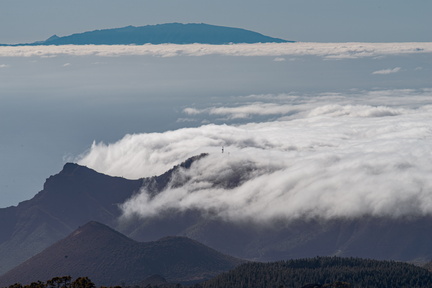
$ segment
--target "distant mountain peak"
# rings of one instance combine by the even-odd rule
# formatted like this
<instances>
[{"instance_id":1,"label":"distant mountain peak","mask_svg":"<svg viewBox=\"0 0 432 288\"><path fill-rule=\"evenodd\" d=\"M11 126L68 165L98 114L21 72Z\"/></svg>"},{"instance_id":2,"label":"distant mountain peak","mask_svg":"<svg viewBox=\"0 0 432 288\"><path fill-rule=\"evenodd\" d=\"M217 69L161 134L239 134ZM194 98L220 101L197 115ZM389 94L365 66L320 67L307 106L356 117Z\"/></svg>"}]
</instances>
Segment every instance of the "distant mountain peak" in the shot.
<instances>
[{"instance_id":1,"label":"distant mountain peak","mask_svg":"<svg viewBox=\"0 0 432 288\"><path fill-rule=\"evenodd\" d=\"M74 237L79 234L93 234L93 238L97 233L99 238L99 236L115 235L120 237L124 239L132 240L124 235L116 231L108 226L97 221L90 221L88 222L82 226L78 227L71 235L70 233L70 237Z\"/></svg>"},{"instance_id":2,"label":"distant mountain peak","mask_svg":"<svg viewBox=\"0 0 432 288\"><path fill-rule=\"evenodd\" d=\"M50 37L45 41L53 41L60 38L59 36L55 35L54 35Z\"/></svg>"},{"instance_id":3,"label":"distant mountain peak","mask_svg":"<svg viewBox=\"0 0 432 288\"><path fill-rule=\"evenodd\" d=\"M213 25L202 23L189 23L185 24L179 23L167 23L163 24L140 26L136 27L131 25L120 28L116 28L96 30L73 34L61 37L54 35L44 41L40 41L28 44L18 44L21 45L87 45L91 44L98 45L129 45L134 44L138 45L149 44L162 44L166 43L179 44L191 44L195 43L220 45L221 44L244 43L264 43L275 42L279 43L290 42L294 42L278 38L270 37L256 32L245 29Z\"/></svg>"},{"instance_id":4,"label":"distant mountain peak","mask_svg":"<svg viewBox=\"0 0 432 288\"><path fill-rule=\"evenodd\" d=\"M75 163L73 163L69 162L64 164L63 168L60 173L70 174L78 168L79 169L81 167L86 169L90 169L84 166L81 166Z\"/></svg>"}]
</instances>

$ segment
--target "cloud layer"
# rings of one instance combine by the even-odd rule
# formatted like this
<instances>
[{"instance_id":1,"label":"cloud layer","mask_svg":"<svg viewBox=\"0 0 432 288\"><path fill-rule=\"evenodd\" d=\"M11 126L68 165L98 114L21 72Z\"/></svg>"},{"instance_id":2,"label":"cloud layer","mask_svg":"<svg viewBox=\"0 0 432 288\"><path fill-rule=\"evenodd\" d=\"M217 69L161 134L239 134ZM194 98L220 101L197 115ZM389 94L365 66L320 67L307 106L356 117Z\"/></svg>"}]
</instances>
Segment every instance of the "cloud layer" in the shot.
<instances>
[{"instance_id":1,"label":"cloud layer","mask_svg":"<svg viewBox=\"0 0 432 288\"><path fill-rule=\"evenodd\" d=\"M108 56L145 55L164 57L181 56L196 56L215 55L238 56L274 56L276 61L280 61L285 58L277 56L321 56L330 59L373 57L387 55L425 53L432 53L432 42L406 43L306 43L299 42L295 43L270 43L248 44L218 45L196 44L181 45L173 44L149 45L74 45L52 46L32 46L0 47L0 57L28 57L32 56L47 57L52 57L58 55L68 55L83 56L87 55Z\"/></svg>"},{"instance_id":2,"label":"cloud layer","mask_svg":"<svg viewBox=\"0 0 432 288\"><path fill-rule=\"evenodd\" d=\"M174 181L186 181L185 185L170 187L153 198L144 190L122 205L126 216L155 217L169 211L182 211L197 209L209 215L232 221L252 221L263 223L274 220L319 217L323 218L358 217L365 215L396 217L428 214L432 213L432 154L430 150L432 143L432 94L430 90L395 90L387 91L364 92L363 97L351 95L323 94L316 97L284 95L252 95L244 99L277 99L286 106L275 112L279 118L263 122L240 125L209 125L159 133L128 135L113 144L94 143L90 150L80 158L79 163L108 174L136 178L160 174L189 157L202 153L210 154L194 163L190 169L179 171ZM257 104L246 103L230 110L219 107L220 113L239 117L247 113L260 113L252 106L269 105L270 101ZM214 113L212 109L201 111L190 107L188 114ZM234 179L240 184L236 188L229 185ZM392 105L380 105L389 100Z\"/></svg>"},{"instance_id":3,"label":"cloud layer","mask_svg":"<svg viewBox=\"0 0 432 288\"><path fill-rule=\"evenodd\" d=\"M400 71L402 69L399 67L394 67L396 68L388 69L378 70L373 72L372 74L379 74L384 75L396 73Z\"/></svg>"}]
</instances>

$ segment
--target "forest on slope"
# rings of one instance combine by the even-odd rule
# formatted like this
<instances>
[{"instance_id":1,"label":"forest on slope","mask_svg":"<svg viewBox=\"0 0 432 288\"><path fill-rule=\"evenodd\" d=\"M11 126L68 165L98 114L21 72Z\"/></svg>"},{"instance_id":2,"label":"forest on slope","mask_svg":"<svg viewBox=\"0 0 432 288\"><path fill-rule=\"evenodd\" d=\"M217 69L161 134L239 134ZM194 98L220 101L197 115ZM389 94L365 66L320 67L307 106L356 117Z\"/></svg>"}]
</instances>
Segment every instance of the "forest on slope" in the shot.
<instances>
[{"instance_id":1,"label":"forest on slope","mask_svg":"<svg viewBox=\"0 0 432 288\"><path fill-rule=\"evenodd\" d=\"M426 269L407 263L392 261L383 261L355 258L327 257L314 257L316 258L300 259L274 262L270 263L258 263L254 262L243 264L236 268L201 284L196 286L196 288L214 288L229 287L233 288L284 287L296 288L305 287L325 287L319 285L331 285L329 287L347 287L358 288L362 287L375 288L383 288L387 287L396 288L421 288L432 287L432 273ZM337 286L338 283L343 286Z\"/></svg>"},{"instance_id":2,"label":"forest on slope","mask_svg":"<svg viewBox=\"0 0 432 288\"><path fill-rule=\"evenodd\" d=\"M160 276L147 278L156 279L157 281L144 280L141 285L125 286L124 288L221 288L229 287L234 288L264 288L268 287L283 288L358 288L362 287L375 288L432 288L432 273L424 268L403 262L389 261L384 261L356 258L328 257L316 257L312 258L298 259L266 263L251 262L243 264L228 272L220 274L210 280L189 286L183 286L177 283L168 283ZM7 288L93 288L97 287L86 277L81 277L74 281L64 276L54 278L45 282L38 281L24 286L18 283Z\"/></svg>"}]
</instances>

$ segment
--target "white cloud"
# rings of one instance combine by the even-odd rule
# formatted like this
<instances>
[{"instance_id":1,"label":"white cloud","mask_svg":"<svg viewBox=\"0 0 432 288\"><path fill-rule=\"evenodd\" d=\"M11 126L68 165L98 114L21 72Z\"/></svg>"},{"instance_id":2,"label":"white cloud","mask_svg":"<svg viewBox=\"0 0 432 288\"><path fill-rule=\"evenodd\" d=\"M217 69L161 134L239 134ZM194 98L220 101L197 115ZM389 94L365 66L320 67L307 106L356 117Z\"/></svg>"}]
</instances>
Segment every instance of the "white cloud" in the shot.
<instances>
[{"instance_id":1,"label":"white cloud","mask_svg":"<svg viewBox=\"0 0 432 288\"><path fill-rule=\"evenodd\" d=\"M278 62L282 62L286 61L286 59L282 57L277 57L273 59L273 61Z\"/></svg>"},{"instance_id":2,"label":"white cloud","mask_svg":"<svg viewBox=\"0 0 432 288\"><path fill-rule=\"evenodd\" d=\"M32 56L47 57L51 57L62 54L80 56L90 55L103 56L144 55L148 55L162 57L185 56L223 55L230 56L269 56L282 58L284 56L304 56L311 55L324 57L328 59L360 58L365 57L376 57L385 55L406 54L432 53L432 42L406 43L307 43L300 42L296 43L270 43L248 44L219 45L197 44L180 45L174 44L146 45L75 45L53 46L32 46L0 47L0 56L7 57L28 57Z\"/></svg>"},{"instance_id":3,"label":"white cloud","mask_svg":"<svg viewBox=\"0 0 432 288\"><path fill-rule=\"evenodd\" d=\"M311 113L318 113L318 111L329 114L350 115L355 115L359 117L367 117L371 115L380 116L393 116L401 113L400 107L417 108L426 105L432 105L432 100L430 96L432 93L431 89L412 90L408 89L401 89L397 90L373 91L359 91L343 95L339 93L324 93L313 95L280 94L276 95L267 94L263 95L254 95L235 97L239 101L230 107L222 106L214 106L201 109L190 107L185 108L183 112L191 117L203 115L214 115L223 116L227 119L253 118L255 116L278 116L282 120L301 118L306 117ZM370 107L370 109L364 109L365 105Z\"/></svg>"},{"instance_id":4,"label":"white cloud","mask_svg":"<svg viewBox=\"0 0 432 288\"><path fill-rule=\"evenodd\" d=\"M196 122L198 120L191 118L179 118L175 121L178 123L192 122Z\"/></svg>"},{"instance_id":5,"label":"white cloud","mask_svg":"<svg viewBox=\"0 0 432 288\"><path fill-rule=\"evenodd\" d=\"M182 111L185 113L189 115L196 115L202 113L200 110L193 108L186 108Z\"/></svg>"},{"instance_id":6,"label":"white cloud","mask_svg":"<svg viewBox=\"0 0 432 288\"><path fill-rule=\"evenodd\" d=\"M265 223L274 219L295 219L301 217L355 217L369 215L397 217L401 216L432 214L432 154L430 150L432 143L432 91L426 89L421 91L401 90L364 92L363 104L355 103L356 97L337 94L323 94L315 98L287 95L273 95L277 99L288 99L297 103L302 103L298 113L279 120L235 126L229 125L209 125L159 133L128 135L113 144L94 144L88 153L81 157L79 163L108 174L134 178L158 175L190 157L202 153L211 153L197 162L188 170L181 170L174 181L181 179L186 182L183 186L174 185L152 198L145 190L122 205L126 216L136 214L146 217L155 217L166 211L196 209L213 216L234 221L250 220ZM234 188L227 184L235 180L241 184ZM387 101L395 106L374 105ZM271 95L263 95L262 99L272 99ZM221 146L225 146L225 153L221 153Z\"/></svg>"},{"instance_id":7,"label":"white cloud","mask_svg":"<svg viewBox=\"0 0 432 288\"><path fill-rule=\"evenodd\" d=\"M10 65L4 64L0 64L0 68L6 68L10 67Z\"/></svg>"},{"instance_id":8,"label":"white cloud","mask_svg":"<svg viewBox=\"0 0 432 288\"><path fill-rule=\"evenodd\" d=\"M216 107L208 108L200 110L193 108L186 108L182 111L189 115L195 115L200 114L207 113L211 115L229 115L229 119L247 118L253 115L279 115L288 114L296 110L294 106L287 104L288 105L283 105L272 103L267 103L257 102L242 106L230 107Z\"/></svg>"},{"instance_id":9,"label":"white cloud","mask_svg":"<svg viewBox=\"0 0 432 288\"><path fill-rule=\"evenodd\" d=\"M371 74L379 74L384 75L396 73L400 71L401 69L400 67L396 67L392 69L386 69L375 71Z\"/></svg>"}]
</instances>

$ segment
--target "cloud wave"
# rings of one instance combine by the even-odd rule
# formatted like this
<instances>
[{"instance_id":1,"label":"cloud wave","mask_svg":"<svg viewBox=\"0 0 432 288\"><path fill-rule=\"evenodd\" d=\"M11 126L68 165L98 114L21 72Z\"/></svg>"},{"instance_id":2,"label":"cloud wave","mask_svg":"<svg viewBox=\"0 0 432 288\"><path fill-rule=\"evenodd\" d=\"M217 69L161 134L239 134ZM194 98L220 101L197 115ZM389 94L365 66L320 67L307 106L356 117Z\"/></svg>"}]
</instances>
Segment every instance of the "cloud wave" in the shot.
<instances>
[{"instance_id":1,"label":"cloud wave","mask_svg":"<svg viewBox=\"0 0 432 288\"><path fill-rule=\"evenodd\" d=\"M313 101L302 99L306 104L300 113L273 121L240 125L206 125L195 128L186 128L168 132L130 135L112 144L94 143L89 152L80 158L79 163L108 174L134 178L157 175L190 157L202 153L209 153L208 157L201 158L188 169L179 170L174 181L185 181L184 185L173 185L156 196L151 196L145 189L122 205L125 216L155 217L169 211L199 210L210 216L232 221L254 221L262 224L277 219L316 218L358 217L366 215L396 217L432 214L432 154L430 150L432 143L432 105L425 98L431 99L430 90L408 100L404 97L398 98L397 91L372 92L364 97L380 101L378 95L394 99L399 105L395 107L338 103L342 95L323 95ZM239 185L235 187L227 185L234 176ZM414 91L404 91L413 96Z\"/></svg>"}]
</instances>

